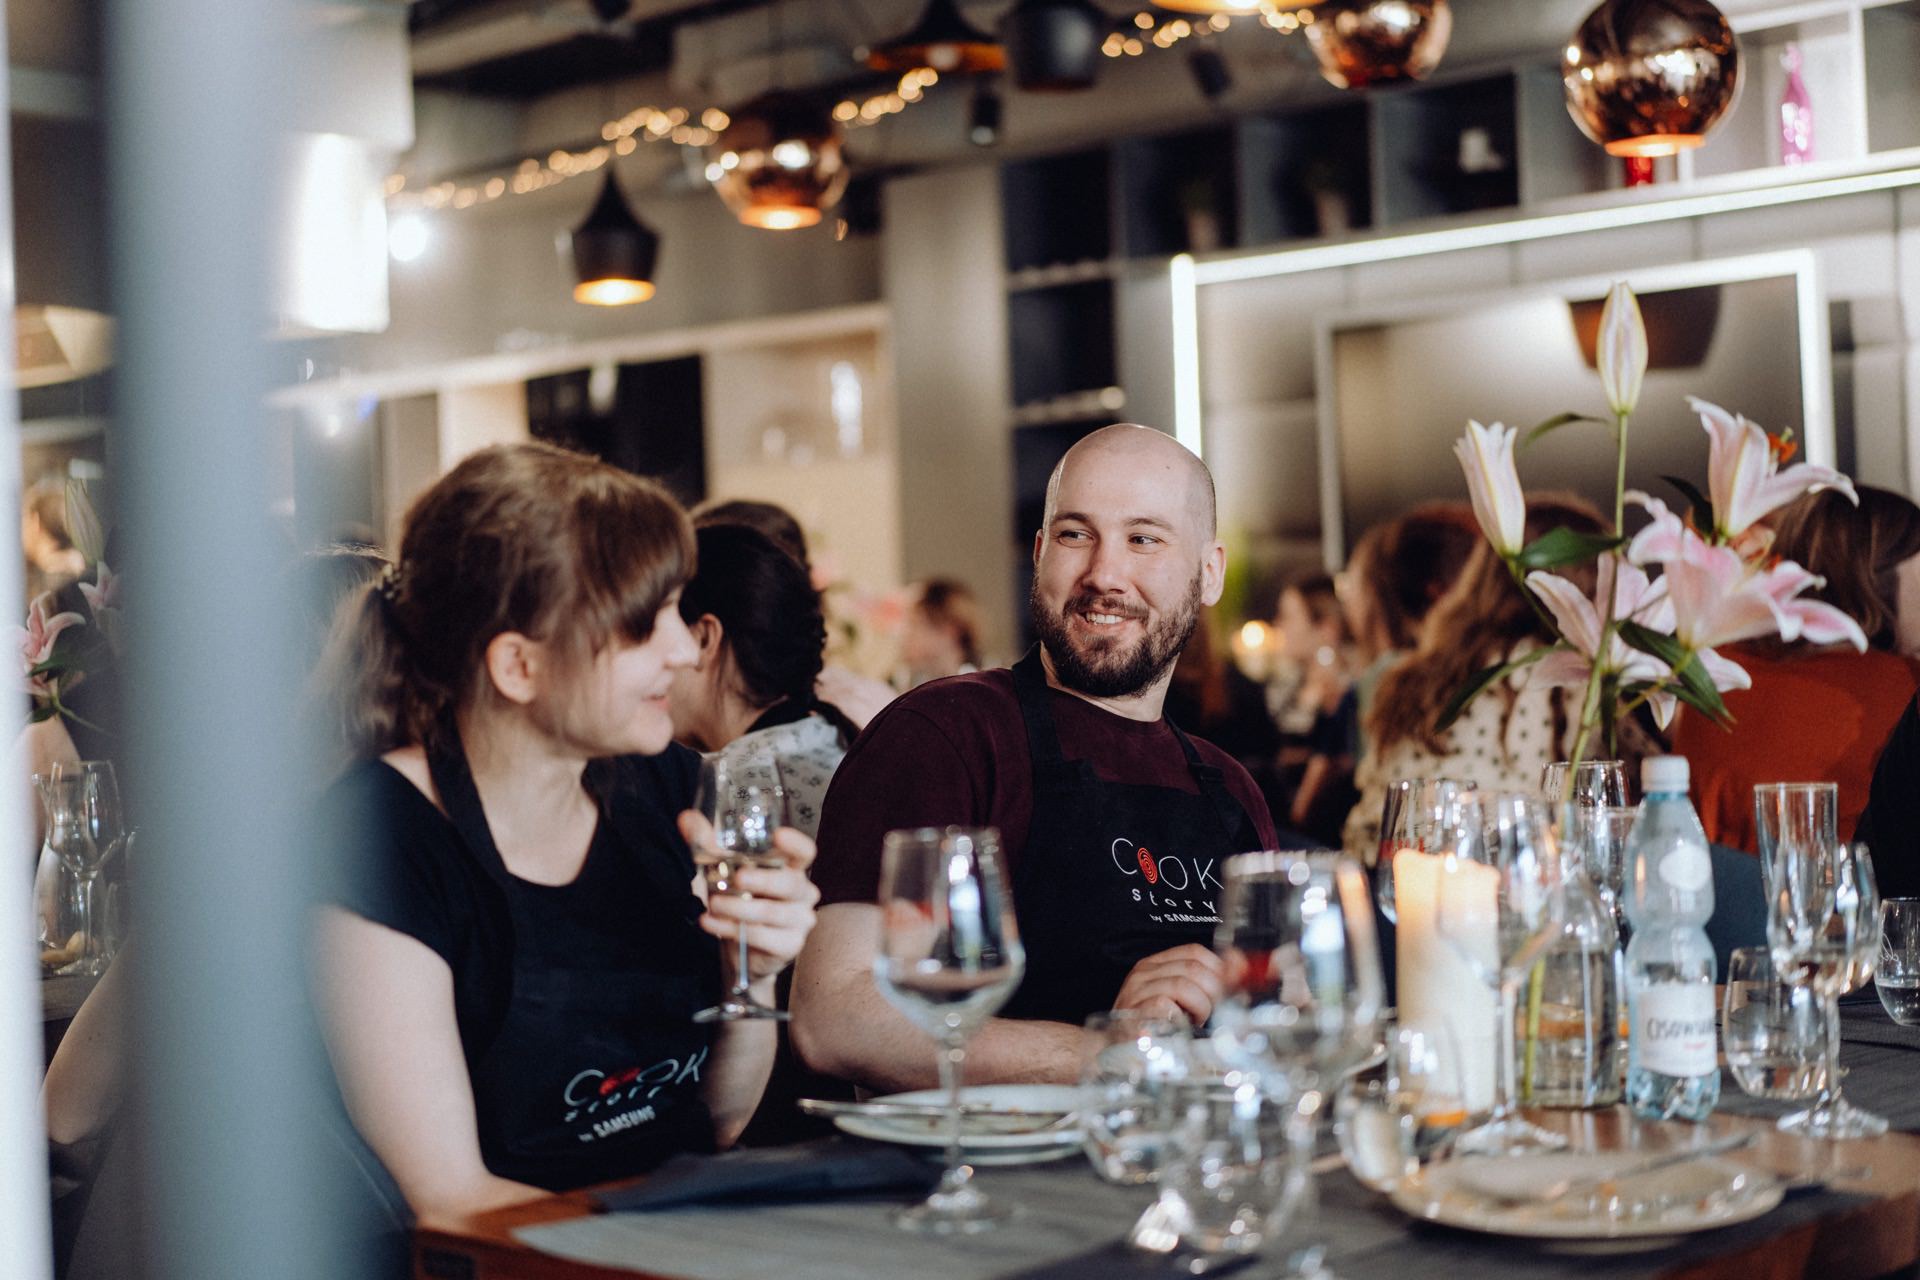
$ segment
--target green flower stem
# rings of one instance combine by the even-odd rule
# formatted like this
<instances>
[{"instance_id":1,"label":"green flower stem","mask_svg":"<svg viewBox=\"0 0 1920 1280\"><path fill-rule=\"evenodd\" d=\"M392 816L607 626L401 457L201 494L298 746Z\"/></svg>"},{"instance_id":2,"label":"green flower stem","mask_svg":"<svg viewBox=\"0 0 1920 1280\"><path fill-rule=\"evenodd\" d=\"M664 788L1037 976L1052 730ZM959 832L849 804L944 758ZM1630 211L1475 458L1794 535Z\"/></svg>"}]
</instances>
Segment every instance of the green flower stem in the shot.
<instances>
[{"instance_id":1,"label":"green flower stem","mask_svg":"<svg viewBox=\"0 0 1920 1280\"><path fill-rule=\"evenodd\" d=\"M1616 534L1624 534L1624 493L1628 429L1631 411L1620 411L1615 414L1616 464L1616 479L1614 513L1614 530Z\"/></svg>"}]
</instances>

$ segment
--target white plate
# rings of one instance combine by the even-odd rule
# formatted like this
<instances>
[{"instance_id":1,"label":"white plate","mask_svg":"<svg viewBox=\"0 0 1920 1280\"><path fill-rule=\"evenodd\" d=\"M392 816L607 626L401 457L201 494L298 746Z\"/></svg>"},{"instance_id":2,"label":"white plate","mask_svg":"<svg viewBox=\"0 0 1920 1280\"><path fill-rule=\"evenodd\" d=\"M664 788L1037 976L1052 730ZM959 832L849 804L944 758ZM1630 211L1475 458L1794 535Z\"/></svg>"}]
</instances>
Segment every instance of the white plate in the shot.
<instances>
[{"instance_id":1,"label":"white plate","mask_svg":"<svg viewBox=\"0 0 1920 1280\"><path fill-rule=\"evenodd\" d=\"M1433 1164L1389 1193L1395 1206L1417 1218L1449 1226L1507 1236L1546 1240L1659 1240L1748 1221L1775 1208L1784 1194L1778 1180L1723 1158L1709 1158L1623 1179L1613 1190L1611 1208L1599 1198L1577 1192L1548 1203L1510 1203L1484 1193L1528 1186L1542 1187L1567 1177L1604 1176L1607 1169L1637 1163L1646 1153L1625 1152L1608 1155L1572 1154L1464 1159Z\"/></svg>"},{"instance_id":2,"label":"white plate","mask_svg":"<svg viewBox=\"0 0 1920 1280\"><path fill-rule=\"evenodd\" d=\"M995 1085L968 1087L962 1091L963 1101L1005 1111L1027 1110L1052 1113L1036 1120L1042 1126L1077 1105L1078 1091L1076 1087L1048 1085ZM840 1115L833 1122L843 1131L862 1138L917 1146L944 1147L947 1141L947 1120L943 1117ZM1083 1131L1071 1119L1060 1127L1037 1132L971 1131L963 1124L963 1148L969 1156L994 1152L1049 1153L1079 1150ZM932 1089L889 1095L872 1101L938 1105L947 1102L946 1090ZM993 1117L995 1125L1005 1125L1005 1118Z\"/></svg>"}]
</instances>

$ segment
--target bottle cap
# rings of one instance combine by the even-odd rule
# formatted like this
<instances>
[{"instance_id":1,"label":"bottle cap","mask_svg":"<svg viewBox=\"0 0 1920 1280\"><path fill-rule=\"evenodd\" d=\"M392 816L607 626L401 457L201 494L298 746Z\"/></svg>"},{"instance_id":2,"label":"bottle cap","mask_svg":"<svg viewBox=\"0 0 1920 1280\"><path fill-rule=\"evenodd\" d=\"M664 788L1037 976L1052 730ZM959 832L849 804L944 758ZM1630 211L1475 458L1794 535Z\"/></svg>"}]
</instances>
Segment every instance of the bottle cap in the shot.
<instances>
[{"instance_id":1,"label":"bottle cap","mask_svg":"<svg viewBox=\"0 0 1920 1280\"><path fill-rule=\"evenodd\" d=\"M1644 793L1651 794L1659 793L1670 794L1687 792L1690 784L1690 771L1687 758L1676 755L1659 755L1646 758L1642 763L1642 788Z\"/></svg>"}]
</instances>

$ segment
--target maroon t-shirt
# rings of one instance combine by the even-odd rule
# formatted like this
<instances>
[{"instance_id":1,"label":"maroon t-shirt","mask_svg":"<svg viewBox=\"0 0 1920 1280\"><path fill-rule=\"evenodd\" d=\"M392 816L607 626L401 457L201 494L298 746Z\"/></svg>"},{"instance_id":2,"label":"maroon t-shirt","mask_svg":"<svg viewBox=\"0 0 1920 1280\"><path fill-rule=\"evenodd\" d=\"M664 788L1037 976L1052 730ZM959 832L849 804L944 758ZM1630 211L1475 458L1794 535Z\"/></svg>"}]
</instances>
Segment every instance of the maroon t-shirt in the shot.
<instances>
[{"instance_id":1,"label":"maroon t-shirt","mask_svg":"<svg viewBox=\"0 0 1920 1280\"><path fill-rule=\"evenodd\" d=\"M894 829L952 825L995 826L1002 834L1003 869L1010 880L1023 850L1033 808L1033 762L1010 671L1003 668L930 682L897 699L872 720L835 771L823 805L813 877L822 894L821 904L876 901L883 836ZM1146 723L1118 716L1078 697L1049 688L1050 706L1064 757L1088 762L1103 781L1166 787L1196 794L1199 788L1167 720ZM1245 768L1212 744L1193 738L1201 760L1221 768L1229 794L1250 814L1265 848L1276 843L1273 825L1262 795Z\"/></svg>"}]
</instances>

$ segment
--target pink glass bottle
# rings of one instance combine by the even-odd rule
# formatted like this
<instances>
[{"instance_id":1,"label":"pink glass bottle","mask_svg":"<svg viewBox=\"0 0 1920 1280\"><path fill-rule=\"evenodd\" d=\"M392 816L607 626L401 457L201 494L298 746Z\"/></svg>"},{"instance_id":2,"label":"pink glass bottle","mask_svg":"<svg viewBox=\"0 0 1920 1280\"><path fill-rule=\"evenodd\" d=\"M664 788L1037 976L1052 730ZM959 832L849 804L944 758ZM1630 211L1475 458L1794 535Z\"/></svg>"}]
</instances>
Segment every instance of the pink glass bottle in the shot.
<instances>
[{"instance_id":1,"label":"pink glass bottle","mask_svg":"<svg viewBox=\"0 0 1920 1280\"><path fill-rule=\"evenodd\" d=\"M1801 49L1797 42L1787 44L1782 55L1782 64L1787 73L1786 86L1779 104L1782 164L1797 165L1814 160L1813 114L1810 96L1801 73L1803 61Z\"/></svg>"}]
</instances>

